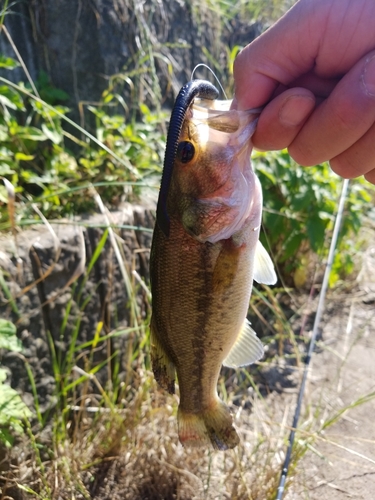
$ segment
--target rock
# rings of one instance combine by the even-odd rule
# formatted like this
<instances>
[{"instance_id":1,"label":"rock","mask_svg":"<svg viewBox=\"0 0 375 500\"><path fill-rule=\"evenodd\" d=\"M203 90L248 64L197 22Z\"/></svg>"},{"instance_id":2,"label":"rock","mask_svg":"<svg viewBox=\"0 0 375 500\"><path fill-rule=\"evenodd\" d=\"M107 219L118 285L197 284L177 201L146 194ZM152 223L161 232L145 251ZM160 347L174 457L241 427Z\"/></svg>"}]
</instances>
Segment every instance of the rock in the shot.
<instances>
[{"instance_id":1,"label":"rock","mask_svg":"<svg viewBox=\"0 0 375 500\"><path fill-rule=\"evenodd\" d=\"M98 0L94 2L51 0L27 0L13 3L9 14L5 15L5 24L34 82L36 82L42 70L49 74L53 86L63 90L70 96L67 105L73 109L72 117L78 124L89 118L79 113L79 104L84 111L87 104L98 101L109 82L109 76L123 74L114 92L120 92L127 105L138 111L139 102L172 102L182 84L190 79L193 68L202 61L212 66L212 61L216 62L215 70L221 80L228 77L228 48L249 43L261 32L262 25L244 16L241 20L238 15L229 22L223 22L219 13L204 3L192 3L182 0L165 0L161 2L109 0ZM0 52L8 56L15 57L13 49L5 36L0 36ZM16 82L26 80L22 67L6 73L6 77ZM40 89L41 97L48 97L48 85L45 81Z\"/></svg>"},{"instance_id":2,"label":"rock","mask_svg":"<svg viewBox=\"0 0 375 500\"><path fill-rule=\"evenodd\" d=\"M0 235L0 245L2 252L1 268L17 308L16 313L0 288L0 316L14 322L17 326L18 335L24 346L24 351L21 355L5 352L1 363L10 368L12 386L21 392L32 392L25 366L24 356L31 367L40 399L39 404L45 408L54 391L54 359L61 363L68 363L67 358L71 348L71 365L77 364L85 369L90 355L92 366L107 359L109 353L118 350L125 353L127 336L119 336L97 347L91 355L89 347L77 354L79 345L92 341L101 321L103 336L119 326L125 326L131 323L129 300L121 273L109 238L97 259L93 259L104 230L94 226L103 226L105 220L99 215L90 217L77 218L74 225L71 221L52 225L58 239L56 241L45 226L36 226L21 232L15 241L10 235ZM118 241L124 253L129 271L134 268L142 279L148 282L148 259L152 231L121 229L118 233ZM110 214L114 224L135 226L142 228L152 228L154 223L154 209L127 204L122 211ZM139 286L137 303L143 318L149 313L146 292ZM103 370L96 375L104 386L108 377L107 371ZM119 356L120 361L119 372L125 371L127 361L124 356ZM90 276L84 274L88 266L92 267Z\"/></svg>"}]
</instances>

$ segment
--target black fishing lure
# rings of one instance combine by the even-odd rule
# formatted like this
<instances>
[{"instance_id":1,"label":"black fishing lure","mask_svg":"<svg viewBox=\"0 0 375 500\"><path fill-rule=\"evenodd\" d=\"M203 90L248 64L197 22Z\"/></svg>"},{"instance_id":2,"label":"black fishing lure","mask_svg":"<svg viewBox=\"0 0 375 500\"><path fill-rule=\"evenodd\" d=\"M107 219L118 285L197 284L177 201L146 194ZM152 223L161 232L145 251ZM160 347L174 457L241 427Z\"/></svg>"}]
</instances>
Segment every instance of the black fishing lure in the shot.
<instances>
[{"instance_id":1,"label":"black fishing lure","mask_svg":"<svg viewBox=\"0 0 375 500\"><path fill-rule=\"evenodd\" d=\"M213 100L218 98L219 93L216 87L208 81L198 79L190 81L182 87L176 99L171 115L167 138L164 161L164 165L157 207L157 211L156 216L158 225L166 237L169 237L170 225L169 217L167 211L167 198L173 170L173 166L179 149L179 139L183 123L188 109L195 97ZM183 156L186 162L190 161L191 155L194 155L194 151L189 148L188 144L184 143L180 148L179 154Z\"/></svg>"}]
</instances>

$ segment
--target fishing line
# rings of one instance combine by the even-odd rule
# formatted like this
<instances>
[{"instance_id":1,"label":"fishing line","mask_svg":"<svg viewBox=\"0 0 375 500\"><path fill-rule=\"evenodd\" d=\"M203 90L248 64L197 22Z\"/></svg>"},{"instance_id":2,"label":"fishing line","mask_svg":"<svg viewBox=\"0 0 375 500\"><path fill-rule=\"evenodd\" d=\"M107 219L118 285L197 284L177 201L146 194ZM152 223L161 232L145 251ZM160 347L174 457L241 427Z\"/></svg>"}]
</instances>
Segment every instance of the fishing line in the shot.
<instances>
[{"instance_id":1,"label":"fishing line","mask_svg":"<svg viewBox=\"0 0 375 500\"><path fill-rule=\"evenodd\" d=\"M207 65L204 63L198 63L194 68L191 74L191 80L193 80L193 78L194 74L199 67L203 67L205 68L212 74L220 88L225 98L225 99L229 100L228 99L227 95L219 79L212 69Z\"/></svg>"},{"instance_id":2,"label":"fishing line","mask_svg":"<svg viewBox=\"0 0 375 500\"><path fill-rule=\"evenodd\" d=\"M328 285L329 278L332 266L340 227L343 215L344 206L348 188L349 180L345 179L343 184L337 213L326 266L316 314L314 322L312 335L308 351L305 360L305 365L292 425L292 429L289 436L289 443L278 487L276 500L281 500L284 492L286 479L291 459L292 450L303 400L310 362L314 349L320 321L324 308L324 303Z\"/></svg>"}]
</instances>

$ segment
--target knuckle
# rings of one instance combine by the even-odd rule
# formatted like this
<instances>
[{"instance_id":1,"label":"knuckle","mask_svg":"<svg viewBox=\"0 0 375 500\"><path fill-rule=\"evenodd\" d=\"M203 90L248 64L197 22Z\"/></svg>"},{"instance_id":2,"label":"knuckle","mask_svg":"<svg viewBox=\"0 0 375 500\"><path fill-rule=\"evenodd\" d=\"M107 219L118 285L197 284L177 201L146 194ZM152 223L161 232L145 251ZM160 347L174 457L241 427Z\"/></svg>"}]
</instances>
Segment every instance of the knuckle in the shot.
<instances>
[{"instance_id":1,"label":"knuckle","mask_svg":"<svg viewBox=\"0 0 375 500\"><path fill-rule=\"evenodd\" d=\"M364 172L363 166L360 165L358 160L356 161L352 154L347 154L343 153L343 154L331 159L329 163L332 170L337 174L344 178L348 178L349 179L361 176Z\"/></svg>"},{"instance_id":2,"label":"knuckle","mask_svg":"<svg viewBox=\"0 0 375 500\"><path fill-rule=\"evenodd\" d=\"M312 166L318 164L320 161L316 157L316 151L312 144L301 140L297 136L297 140L291 143L288 149L290 155L299 165L304 166Z\"/></svg>"},{"instance_id":3,"label":"knuckle","mask_svg":"<svg viewBox=\"0 0 375 500\"><path fill-rule=\"evenodd\" d=\"M333 126L341 130L348 131L354 130L358 128L359 119L360 121L362 115L357 108L348 101L343 101L337 104L332 112L332 116L331 120Z\"/></svg>"}]
</instances>

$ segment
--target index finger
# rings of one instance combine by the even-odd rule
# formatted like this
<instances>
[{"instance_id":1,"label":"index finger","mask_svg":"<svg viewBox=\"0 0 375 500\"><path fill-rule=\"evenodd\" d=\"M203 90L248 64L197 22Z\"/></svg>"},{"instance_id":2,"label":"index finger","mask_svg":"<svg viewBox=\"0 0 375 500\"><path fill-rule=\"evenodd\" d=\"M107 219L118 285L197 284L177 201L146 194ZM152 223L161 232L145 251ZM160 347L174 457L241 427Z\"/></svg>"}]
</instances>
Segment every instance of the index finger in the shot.
<instances>
[{"instance_id":1,"label":"index finger","mask_svg":"<svg viewBox=\"0 0 375 500\"><path fill-rule=\"evenodd\" d=\"M246 109L255 108L263 105L269 100L279 84L287 85L298 77L307 72L313 67L318 49L318 43L308 38L306 33L317 32L318 27L309 24L315 24L314 16L301 15L299 2L289 12L267 31L241 51L234 62L235 100L237 109Z\"/></svg>"}]
</instances>

